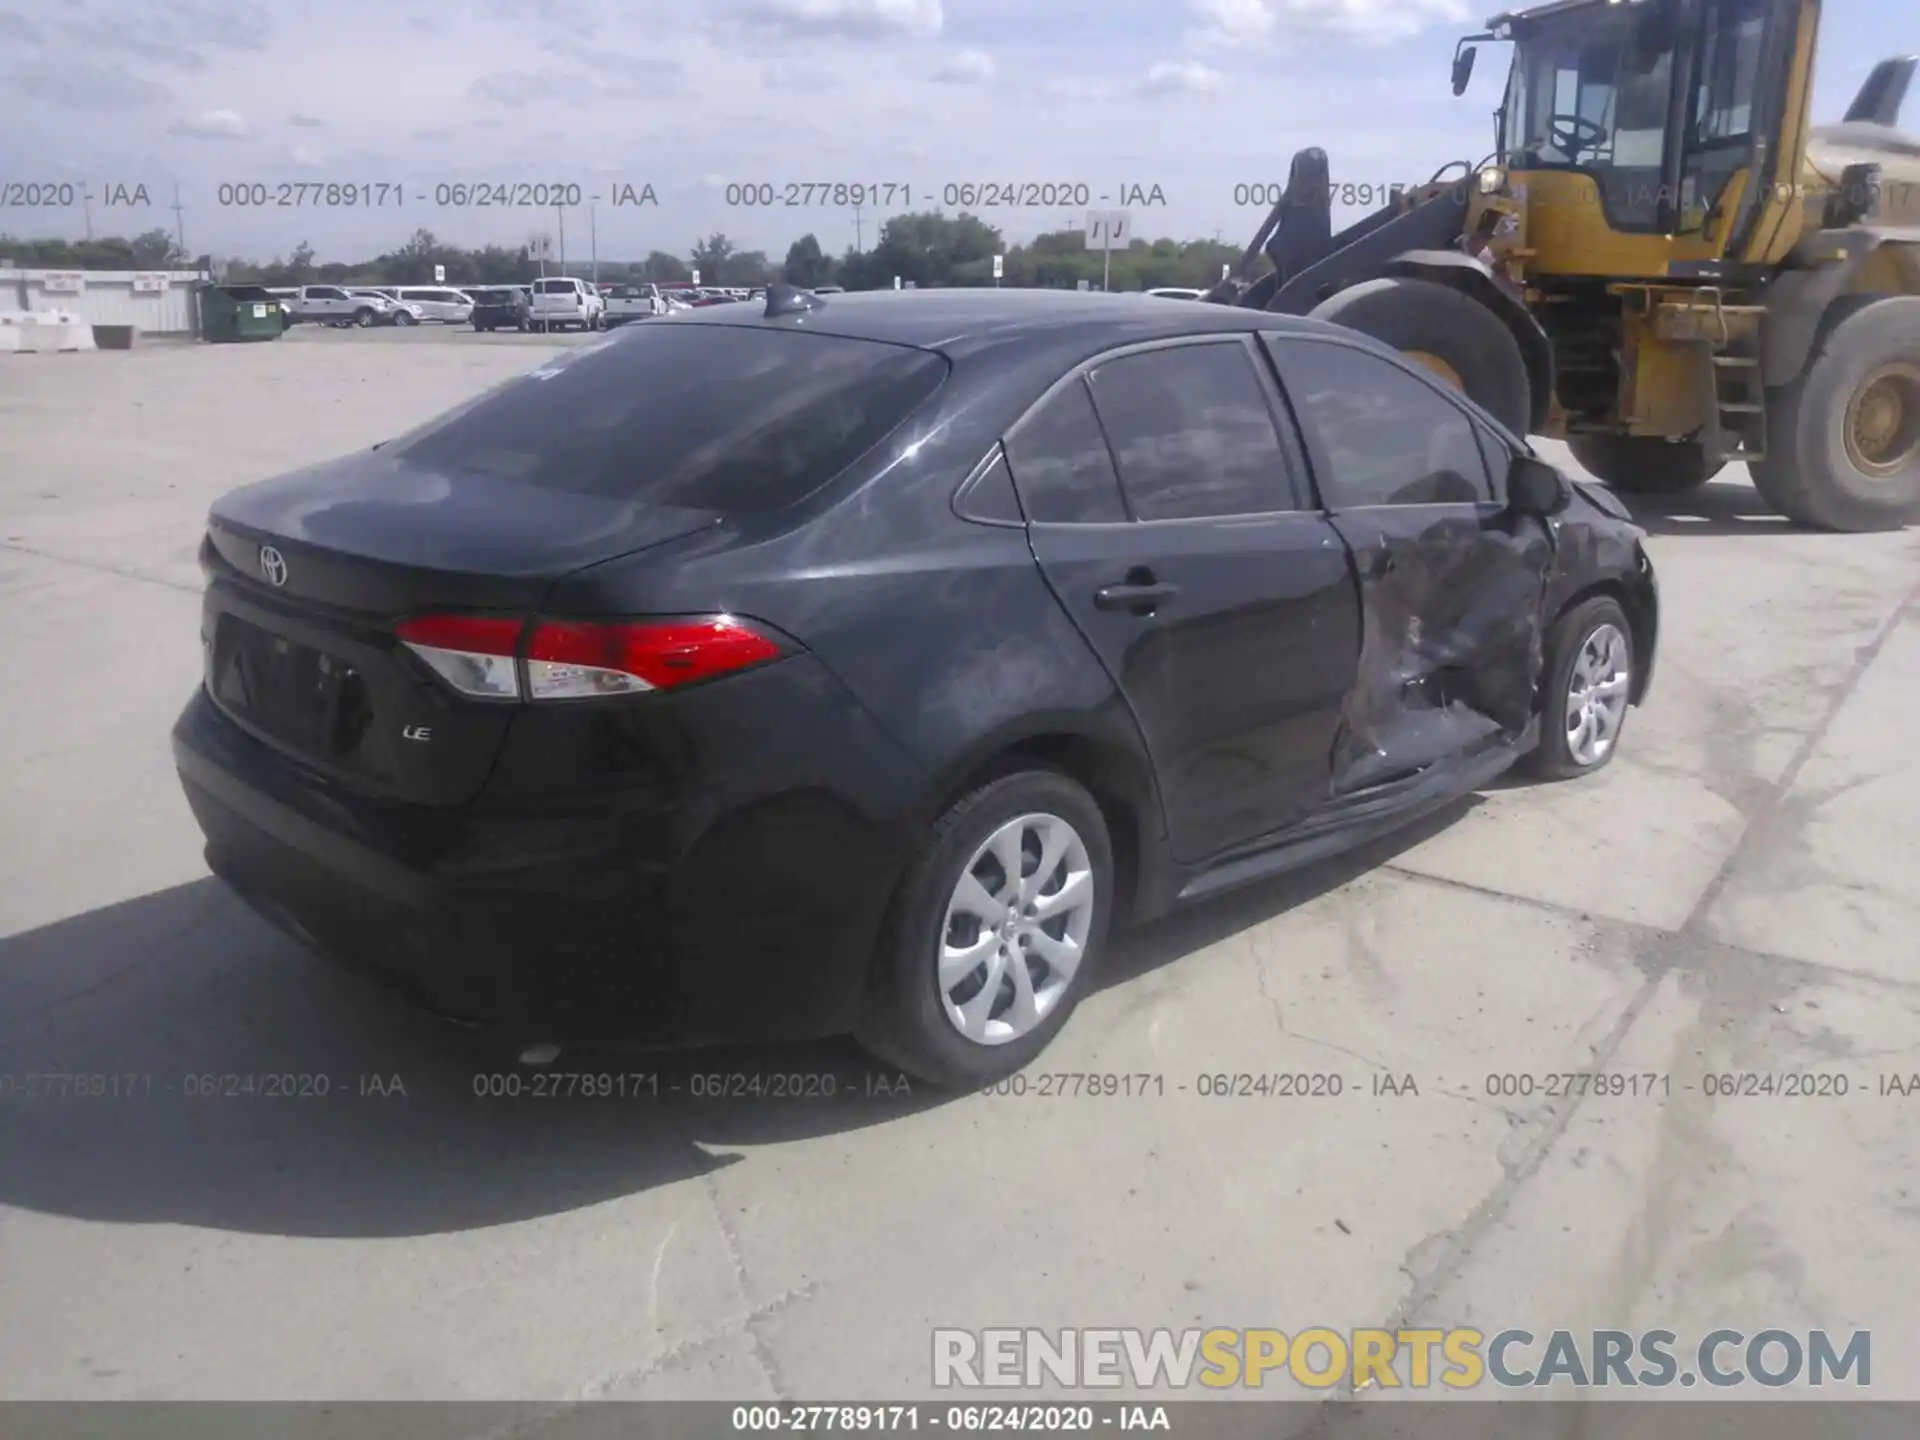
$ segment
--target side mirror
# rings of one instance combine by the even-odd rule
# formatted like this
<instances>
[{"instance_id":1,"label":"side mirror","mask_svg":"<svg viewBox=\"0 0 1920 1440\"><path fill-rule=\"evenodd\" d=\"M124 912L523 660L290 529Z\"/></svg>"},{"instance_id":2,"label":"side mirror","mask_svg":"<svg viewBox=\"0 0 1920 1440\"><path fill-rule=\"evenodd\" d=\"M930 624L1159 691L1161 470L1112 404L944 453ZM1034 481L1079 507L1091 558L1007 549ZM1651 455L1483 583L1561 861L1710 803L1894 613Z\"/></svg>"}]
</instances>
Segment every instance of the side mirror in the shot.
<instances>
[{"instance_id":1,"label":"side mirror","mask_svg":"<svg viewBox=\"0 0 1920 1440\"><path fill-rule=\"evenodd\" d=\"M1455 97L1462 96L1468 88L1474 69L1477 56L1477 47L1467 46L1457 51L1452 63L1451 78L1452 92Z\"/></svg>"},{"instance_id":2,"label":"side mirror","mask_svg":"<svg viewBox=\"0 0 1920 1440\"><path fill-rule=\"evenodd\" d=\"M1566 509L1572 498L1570 483L1555 467L1532 456L1523 454L1515 457L1508 474L1507 487L1510 508L1516 513L1541 518L1553 517Z\"/></svg>"}]
</instances>

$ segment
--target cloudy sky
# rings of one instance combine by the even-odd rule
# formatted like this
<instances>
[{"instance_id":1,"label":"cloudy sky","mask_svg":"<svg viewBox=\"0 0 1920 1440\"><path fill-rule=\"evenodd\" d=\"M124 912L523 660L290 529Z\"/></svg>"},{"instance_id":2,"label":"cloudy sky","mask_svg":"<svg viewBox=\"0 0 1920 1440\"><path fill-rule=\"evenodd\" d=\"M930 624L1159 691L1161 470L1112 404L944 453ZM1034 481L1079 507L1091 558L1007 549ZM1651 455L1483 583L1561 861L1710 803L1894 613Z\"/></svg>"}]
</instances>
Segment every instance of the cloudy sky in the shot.
<instances>
[{"instance_id":1,"label":"cloudy sky","mask_svg":"<svg viewBox=\"0 0 1920 1440\"><path fill-rule=\"evenodd\" d=\"M985 211L1014 241L1079 219L1078 186L1093 200L1157 188L1165 203L1131 207L1136 234L1244 238L1261 210L1235 200L1235 186L1284 179L1288 157L1307 143L1329 149L1335 181L1380 185L1485 155L1505 59L1494 46L1466 98L1453 100L1445 79L1454 40L1500 5L1459 0L0 0L0 198L22 198L17 186L52 183L52 198L89 193L94 234L130 233L183 221L189 250L269 258L306 239L323 258L355 258L393 246L422 225L456 244L522 243L534 229L556 230L554 211L437 205L454 183L578 185L582 205L564 217L568 257L586 257L590 227L602 258L637 258L654 247L681 253L712 229L777 256L809 229L834 253L857 238L850 208L729 205L729 185L854 182L893 187L893 209L938 206L946 186L980 181L1052 184L1065 205ZM1914 0L1848 0L1828 6L1816 117L1834 119L1872 63L1891 48L1920 48ZM391 187L376 208L228 204L301 183L374 182ZM0 209L0 233L81 236L87 206ZM145 186L149 207L109 205ZM651 186L657 204L614 204ZM859 217L870 246L876 212Z\"/></svg>"}]
</instances>

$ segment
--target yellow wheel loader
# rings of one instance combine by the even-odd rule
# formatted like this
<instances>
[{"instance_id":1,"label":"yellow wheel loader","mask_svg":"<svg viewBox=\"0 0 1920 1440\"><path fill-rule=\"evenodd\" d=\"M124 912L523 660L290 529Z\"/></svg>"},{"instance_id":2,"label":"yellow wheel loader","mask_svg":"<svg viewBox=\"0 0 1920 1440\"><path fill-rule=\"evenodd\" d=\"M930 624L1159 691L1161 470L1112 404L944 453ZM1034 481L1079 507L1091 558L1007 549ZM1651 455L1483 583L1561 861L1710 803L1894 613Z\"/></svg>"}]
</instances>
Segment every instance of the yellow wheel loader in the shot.
<instances>
[{"instance_id":1,"label":"yellow wheel loader","mask_svg":"<svg viewBox=\"0 0 1920 1440\"><path fill-rule=\"evenodd\" d=\"M1383 208L1335 234L1326 153L1314 148L1295 155L1287 187L1240 262L1208 299L1335 320L1397 347L1461 388L1516 431L1566 440L1580 463L1620 491L1672 495L1702 483L1729 463L1748 463L1757 489L1774 508L1802 524L1839 531L1881 530L1920 520L1920 142L1895 128L1918 59L1894 58L1877 65L1840 124L1812 127L1810 96L1821 0L1561 0L1495 18L1455 48L1453 91L1464 94L1483 45L1509 43L1513 54L1493 153L1478 165L1462 161L1393 194Z\"/></svg>"}]
</instances>

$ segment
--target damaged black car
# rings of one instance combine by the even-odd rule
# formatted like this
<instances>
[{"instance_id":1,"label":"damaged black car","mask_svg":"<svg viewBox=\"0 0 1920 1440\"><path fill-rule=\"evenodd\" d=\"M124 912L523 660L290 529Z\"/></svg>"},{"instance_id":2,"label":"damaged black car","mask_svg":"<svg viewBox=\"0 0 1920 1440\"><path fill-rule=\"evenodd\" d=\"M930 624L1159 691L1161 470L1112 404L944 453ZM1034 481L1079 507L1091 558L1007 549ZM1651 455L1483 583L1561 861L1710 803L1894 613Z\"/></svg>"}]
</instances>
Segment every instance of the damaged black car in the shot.
<instances>
[{"instance_id":1,"label":"damaged black car","mask_svg":"<svg viewBox=\"0 0 1920 1440\"><path fill-rule=\"evenodd\" d=\"M1652 675L1660 613L1642 535L1608 490L1571 482L1427 370L1355 333L1307 319L1133 297L991 290L820 296L776 285L765 302L673 315L568 354L374 450L233 492L214 505L203 549L205 680L175 727L174 754L213 868L261 913L321 953L392 978L432 1008L527 1043L662 1046L854 1035L885 1060L944 1085L984 1084L1032 1061L1095 982L1110 930L1382 836L1520 764L1549 779L1588 775L1609 763Z\"/></svg>"}]
</instances>

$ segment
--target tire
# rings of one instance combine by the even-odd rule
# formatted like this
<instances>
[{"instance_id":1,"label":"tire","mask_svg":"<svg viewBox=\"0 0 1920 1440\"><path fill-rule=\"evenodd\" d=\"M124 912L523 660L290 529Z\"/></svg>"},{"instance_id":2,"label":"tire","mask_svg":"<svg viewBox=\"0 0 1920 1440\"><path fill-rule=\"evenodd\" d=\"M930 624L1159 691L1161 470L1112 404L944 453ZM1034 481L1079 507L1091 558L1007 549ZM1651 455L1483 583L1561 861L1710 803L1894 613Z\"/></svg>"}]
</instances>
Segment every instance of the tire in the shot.
<instances>
[{"instance_id":1,"label":"tire","mask_svg":"<svg viewBox=\"0 0 1920 1440\"><path fill-rule=\"evenodd\" d=\"M420 323L407 311L396 311L394 318L395 326L410 327Z\"/></svg>"},{"instance_id":2,"label":"tire","mask_svg":"<svg viewBox=\"0 0 1920 1440\"><path fill-rule=\"evenodd\" d=\"M1446 363L1459 376L1461 390L1519 436L1531 431L1531 391L1525 361L1517 341L1495 313L1461 292L1430 281L1403 277L1388 277L1360 283L1327 299L1312 311L1311 316L1353 329L1403 352L1422 352Z\"/></svg>"},{"instance_id":3,"label":"tire","mask_svg":"<svg viewBox=\"0 0 1920 1440\"><path fill-rule=\"evenodd\" d=\"M1631 625L1619 602L1608 596L1597 596L1572 607L1555 621L1547 635L1540 709L1540 738L1537 747L1522 760L1522 771L1543 780L1561 780L1590 775L1606 767L1617 753L1630 704L1630 693L1638 662ZM1590 642L1610 629L1617 635L1621 658L1617 713L1609 740L1596 758L1576 752L1567 721L1574 699L1575 670Z\"/></svg>"},{"instance_id":4,"label":"tire","mask_svg":"<svg viewBox=\"0 0 1920 1440\"><path fill-rule=\"evenodd\" d=\"M1708 461L1703 445L1696 442L1670 442L1659 438L1612 435L1570 436L1566 443L1580 465L1618 492L1641 495L1676 495L1695 489L1724 469L1724 462Z\"/></svg>"},{"instance_id":5,"label":"tire","mask_svg":"<svg viewBox=\"0 0 1920 1440\"><path fill-rule=\"evenodd\" d=\"M363 307L353 312L352 323L361 328L368 328L374 323L375 313L371 308Z\"/></svg>"},{"instance_id":6,"label":"tire","mask_svg":"<svg viewBox=\"0 0 1920 1440\"><path fill-rule=\"evenodd\" d=\"M1894 529L1920 520L1920 296L1863 297L1839 303L1803 373L1793 381L1768 393L1768 457L1750 467L1757 490L1776 510L1802 525L1849 534ZM1864 468L1850 437L1855 402L1890 386L1901 416L1883 472Z\"/></svg>"},{"instance_id":7,"label":"tire","mask_svg":"<svg viewBox=\"0 0 1920 1440\"><path fill-rule=\"evenodd\" d=\"M488 325L484 325L478 322L473 322L473 329L478 333L490 333L492 327Z\"/></svg>"},{"instance_id":8,"label":"tire","mask_svg":"<svg viewBox=\"0 0 1920 1440\"><path fill-rule=\"evenodd\" d=\"M1114 870L1111 843L1102 813L1088 792L1070 777L1052 770L1023 769L989 780L956 802L938 820L905 873L888 912L874 961L872 989L855 1038L875 1056L924 1081L956 1089L982 1086L1024 1068L1046 1048L1089 987L1101 958L1111 909ZM1001 1035L970 1039L952 1018L939 982L938 958L949 933L950 907L964 875L974 871L986 891L1003 889L1005 869L981 850L998 831L1021 820L1063 822L1079 840L1092 899L1071 913L1082 929L1078 964L1037 1021L1022 1029L1010 1001L1017 967L1045 994L1050 976L1006 955L1032 953L1022 948L985 949L980 967L1005 966L995 999L985 1002ZM984 969L957 977L953 992L961 1005L986 993ZM955 913L962 939L994 947L996 931L975 926L967 914ZM1028 850L1023 863L1037 863L1038 857ZM1038 845L1038 830L1024 832ZM1044 922L1057 928L1062 918Z\"/></svg>"}]
</instances>

